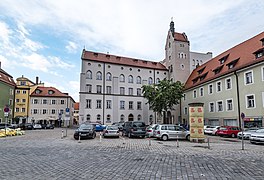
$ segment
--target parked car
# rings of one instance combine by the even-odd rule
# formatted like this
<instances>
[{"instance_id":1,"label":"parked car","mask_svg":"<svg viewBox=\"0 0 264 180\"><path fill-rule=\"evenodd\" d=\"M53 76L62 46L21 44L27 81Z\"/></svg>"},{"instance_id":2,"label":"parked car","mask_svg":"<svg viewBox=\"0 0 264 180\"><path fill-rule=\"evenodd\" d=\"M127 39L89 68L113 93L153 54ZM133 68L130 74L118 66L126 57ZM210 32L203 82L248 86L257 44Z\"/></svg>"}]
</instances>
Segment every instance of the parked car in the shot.
<instances>
[{"instance_id":1,"label":"parked car","mask_svg":"<svg viewBox=\"0 0 264 180\"><path fill-rule=\"evenodd\" d=\"M122 131L123 130L124 122L116 122L111 125L118 126L119 130Z\"/></svg>"},{"instance_id":2,"label":"parked car","mask_svg":"<svg viewBox=\"0 0 264 180\"><path fill-rule=\"evenodd\" d=\"M103 130L103 137L119 137L119 131L120 133L119 128L120 127L113 125L111 126L106 126L106 129Z\"/></svg>"},{"instance_id":3,"label":"parked car","mask_svg":"<svg viewBox=\"0 0 264 180\"><path fill-rule=\"evenodd\" d=\"M144 122L140 121L128 121L124 123L123 132L123 136L128 136L129 138L134 137L140 137L145 138L146 134L146 124Z\"/></svg>"},{"instance_id":4,"label":"parked car","mask_svg":"<svg viewBox=\"0 0 264 180\"><path fill-rule=\"evenodd\" d=\"M103 125L99 123L89 123L95 126L96 133L97 132L102 131L106 128L106 125Z\"/></svg>"},{"instance_id":5,"label":"parked car","mask_svg":"<svg viewBox=\"0 0 264 180\"><path fill-rule=\"evenodd\" d=\"M46 127L46 129L54 129L54 125L52 124L47 124Z\"/></svg>"},{"instance_id":6,"label":"parked car","mask_svg":"<svg viewBox=\"0 0 264 180\"><path fill-rule=\"evenodd\" d=\"M80 135L80 139L85 139L90 138L94 139L96 136L95 126L93 124L89 124L83 123L85 124L81 124L78 129L75 130L74 135L74 139L78 140L79 138Z\"/></svg>"},{"instance_id":7,"label":"parked car","mask_svg":"<svg viewBox=\"0 0 264 180\"><path fill-rule=\"evenodd\" d=\"M218 128L214 128L211 135L217 136L215 135L217 135L217 131L220 129L220 126L216 127Z\"/></svg>"},{"instance_id":8,"label":"parked car","mask_svg":"<svg viewBox=\"0 0 264 180\"><path fill-rule=\"evenodd\" d=\"M177 125L169 124L164 124L160 125L157 125L154 132L154 137L158 138L159 139L163 139L161 140L165 141L169 139L183 139L190 140L190 132L182 127Z\"/></svg>"},{"instance_id":9,"label":"parked car","mask_svg":"<svg viewBox=\"0 0 264 180\"><path fill-rule=\"evenodd\" d=\"M249 129L245 129L245 131L243 133L243 139L247 139L248 140L249 139L251 134L257 131L259 128L247 128ZM237 134L237 138L242 139L242 131Z\"/></svg>"},{"instance_id":10,"label":"parked car","mask_svg":"<svg viewBox=\"0 0 264 180\"><path fill-rule=\"evenodd\" d=\"M146 129L146 136L149 137L153 137L154 136L153 131L154 133L155 127L159 124L151 124L153 125L149 125Z\"/></svg>"},{"instance_id":11,"label":"parked car","mask_svg":"<svg viewBox=\"0 0 264 180\"><path fill-rule=\"evenodd\" d=\"M0 129L11 128L13 127L9 124L1 123L0 123Z\"/></svg>"},{"instance_id":12,"label":"parked car","mask_svg":"<svg viewBox=\"0 0 264 180\"><path fill-rule=\"evenodd\" d=\"M207 126L204 130L204 134L212 135L213 132L216 132L217 128L218 130L220 126Z\"/></svg>"},{"instance_id":13,"label":"parked car","mask_svg":"<svg viewBox=\"0 0 264 180\"><path fill-rule=\"evenodd\" d=\"M256 131L257 132L252 133L249 139L252 144L263 143L264 145L264 128L262 128Z\"/></svg>"},{"instance_id":14,"label":"parked car","mask_svg":"<svg viewBox=\"0 0 264 180\"><path fill-rule=\"evenodd\" d=\"M35 129L42 129L42 128L41 124L34 124L33 127Z\"/></svg>"},{"instance_id":15,"label":"parked car","mask_svg":"<svg viewBox=\"0 0 264 180\"><path fill-rule=\"evenodd\" d=\"M240 130L240 128L235 126L221 126L217 132L216 132L218 136L225 137L223 136L232 137L237 137L237 135Z\"/></svg>"}]
</instances>

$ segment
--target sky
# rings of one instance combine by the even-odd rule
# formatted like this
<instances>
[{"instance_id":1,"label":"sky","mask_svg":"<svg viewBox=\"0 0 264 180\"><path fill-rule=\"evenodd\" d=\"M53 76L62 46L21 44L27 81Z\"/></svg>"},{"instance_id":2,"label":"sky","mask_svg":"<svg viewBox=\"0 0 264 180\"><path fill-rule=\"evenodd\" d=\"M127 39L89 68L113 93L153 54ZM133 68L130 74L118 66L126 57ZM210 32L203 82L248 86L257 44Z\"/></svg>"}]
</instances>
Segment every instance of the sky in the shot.
<instances>
[{"instance_id":1,"label":"sky","mask_svg":"<svg viewBox=\"0 0 264 180\"><path fill-rule=\"evenodd\" d=\"M264 28L264 0L258 0L174 0L69 0L0 0L0 55L1 67L15 79L23 75L35 83L36 75L47 87L52 86L73 97L75 101L79 101L81 63L81 55L83 48L90 51L105 53L153 61L162 61L165 56L165 42L172 16L175 24L175 32L185 32L190 42L190 51L206 53L211 51L214 56L262 32Z\"/></svg>"}]
</instances>

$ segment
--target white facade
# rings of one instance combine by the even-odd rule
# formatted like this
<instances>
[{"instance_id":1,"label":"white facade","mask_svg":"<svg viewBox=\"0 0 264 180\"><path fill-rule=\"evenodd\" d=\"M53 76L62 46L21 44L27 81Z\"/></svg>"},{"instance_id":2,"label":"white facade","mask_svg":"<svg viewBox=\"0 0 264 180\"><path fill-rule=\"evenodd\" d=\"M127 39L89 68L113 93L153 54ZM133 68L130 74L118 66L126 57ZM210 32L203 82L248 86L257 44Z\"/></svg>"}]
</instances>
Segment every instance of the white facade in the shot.
<instances>
[{"instance_id":1,"label":"white facade","mask_svg":"<svg viewBox=\"0 0 264 180\"><path fill-rule=\"evenodd\" d=\"M145 100L142 95L142 86L145 84L157 83L157 81L162 80L167 77L168 71L164 68L163 70L152 68L146 68L137 66L137 62L142 60L135 61L132 65L110 63L91 60L82 59L82 68L80 78L80 108L79 113L80 117L79 119L80 123L87 121L94 122L98 122L104 124L111 124L114 122L133 120L141 120L148 124L157 122L158 120L154 112L150 110ZM146 64L151 62L144 61Z\"/></svg>"},{"instance_id":2,"label":"white facade","mask_svg":"<svg viewBox=\"0 0 264 180\"><path fill-rule=\"evenodd\" d=\"M190 72L192 72L196 67L201 65L205 63L211 59L212 59L212 54L211 52L203 53L194 52L190 52Z\"/></svg>"}]
</instances>

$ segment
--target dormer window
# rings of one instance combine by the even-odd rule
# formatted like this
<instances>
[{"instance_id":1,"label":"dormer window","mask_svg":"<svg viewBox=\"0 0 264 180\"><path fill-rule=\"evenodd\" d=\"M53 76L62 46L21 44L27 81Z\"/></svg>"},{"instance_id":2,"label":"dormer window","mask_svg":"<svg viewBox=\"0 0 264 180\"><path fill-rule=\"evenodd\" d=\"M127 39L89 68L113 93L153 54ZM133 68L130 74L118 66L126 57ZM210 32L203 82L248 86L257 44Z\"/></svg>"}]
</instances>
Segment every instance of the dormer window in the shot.
<instances>
[{"instance_id":1,"label":"dormer window","mask_svg":"<svg viewBox=\"0 0 264 180\"><path fill-rule=\"evenodd\" d=\"M264 39L263 37L260 41L262 42L262 46L264 46Z\"/></svg>"},{"instance_id":2,"label":"dormer window","mask_svg":"<svg viewBox=\"0 0 264 180\"><path fill-rule=\"evenodd\" d=\"M197 74L202 74L206 66L197 71L199 73Z\"/></svg>"},{"instance_id":3,"label":"dormer window","mask_svg":"<svg viewBox=\"0 0 264 180\"><path fill-rule=\"evenodd\" d=\"M230 69L234 68L236 64L240 58L237 59L232 61L227 64L228 68L229 69Z\"/></svg>"},{"instance_id":4,"label":"dormer window","mask_svg":"<svg viewBox=\"0 0 264 180\"><path fill-rule=\"evenodd\" d=\"M26 84L26 82L25 81L21 81L20 84L21 86L25 86Z\"/></svg>"},{"instance_id":5,"label":"dormer window","mask_svg":"<svg viewBox=\"0 0 264 180\"><path fill-rule=\"evenodd\" d=\"M224 64L227 59L229 55L229 54L219 59L220 64Z\"/></svg>"},{"instance_id":6,"label":"dormer window","mask_svg":"<svg viewBox=\"0 0 264 180\"><path fill-rule=\"evenodd\" d=\"M264 56L264 47L254 52L253 54L255 54L256 59L261 57Z\"/></svg>"},{"instance_id":7,"label":"dormer window","mask_svg":"<svg viewBox=\"0 0 264 180\"><path fill-rule=\"evenodd\" d=\"M40 94L41 92L38 88L36 91L36 94Z\"/></svg>"},{"instance_id":8,"label":"dormer window","mask_svg":"<svg viewBox=\"0 0 264 180\"><path fill-rule=\"evenodd\" d=\"M216 74L220 73L223 67L223 65L222 65L218 67L213 70L215 74Z\"/></svg>"},{"instance_id":9,"label":"dormer window","mask_svg":"<svg viewBox=\"0 0 264 180\"><path fill-rule=\"evenodd\" d=\"M53 90L49 90L48 93L49 95L54 94L54 91Z\"/></svg>"},{"instance_id":10,"label":"dormer window","mask_svg":"<svg viewBox=\"0 0 264 180\"><path fill-rule=\"evenodd\" d=\"M197 77L192 80L194 85L197 81L198 81L199 77Z\"/></svg>"},{"instance_id":11,"label":"dormer window","mask_svg":"<svg viewBox=\"0 0 264 180\"><path fill-rule=\"evenodd\" d=\"M204 80L208 73L208 72L205 73L200 76L200 81Z\"/></svg>"}]
</instances>

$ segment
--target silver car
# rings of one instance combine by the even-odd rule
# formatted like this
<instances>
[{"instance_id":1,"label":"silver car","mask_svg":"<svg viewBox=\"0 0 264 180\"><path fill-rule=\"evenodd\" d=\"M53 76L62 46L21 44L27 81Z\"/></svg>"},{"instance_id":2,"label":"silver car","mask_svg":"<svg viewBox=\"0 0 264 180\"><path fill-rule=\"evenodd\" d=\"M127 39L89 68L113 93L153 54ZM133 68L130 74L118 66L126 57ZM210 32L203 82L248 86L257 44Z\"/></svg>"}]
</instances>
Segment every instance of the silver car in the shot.
<instances>
[{"instance_id":1,"label":"silver car","mask_svg":"<svg viewBox=\"0 0 264 180\"><path fill-rule=\"evenodd\" d=\"M158 124L151 124L153 125L149 125L146 129L146 136L149 137L153 137L154 136L154 132L155 128L157 125Z\"/></svg>"},{"instance_id":2,"label":"silver car","mask_svg":"<svg viewBox=\"0 0 264 180\"><path fill-rule=\"evenodd\" d=\"M256 131L257 132L252 133L249 139L250 139L250 142L254 144L255 143L264 143L264 129L260 129Z\"/></svg>"},{"instance_id":3,"label":"silver car","mask_svg":"<svg viewBox=\"0 0 264 180\"><path fill-rule=\"evenodd\" d=\"M114 125L110 126L107 126L103 131L103 137L119 137L119 127Z\"/></svg>"},{"instance_id":4,"label":"silver car","mask_svg":"<svg viewBox=\"0 0 264 180\"><path fill-rule=\"evenodd\" d=\"M159 139L163 139L161 140L165 141L169 139L183 139L190 140L190 132L185 129L182 127L177 125L169 124L163 124L161 125L157 125L154 132L154 137L158 138Z\"/></svg>"},{"instance_id":5,"label":"silver car","mask_svg":"<svg viewBox=\"0 0 264 180\"><path fill-rule=\"evenodd\" d=\"M243 133L243 139L247 139L248 140L250 138L251 134L257 131L259 129L257 128L248 128L250 129L246 129ZM242 139L242 132L240 132L237 134L237 138Z\"/></svg>"}]
</instances>

